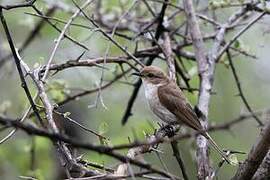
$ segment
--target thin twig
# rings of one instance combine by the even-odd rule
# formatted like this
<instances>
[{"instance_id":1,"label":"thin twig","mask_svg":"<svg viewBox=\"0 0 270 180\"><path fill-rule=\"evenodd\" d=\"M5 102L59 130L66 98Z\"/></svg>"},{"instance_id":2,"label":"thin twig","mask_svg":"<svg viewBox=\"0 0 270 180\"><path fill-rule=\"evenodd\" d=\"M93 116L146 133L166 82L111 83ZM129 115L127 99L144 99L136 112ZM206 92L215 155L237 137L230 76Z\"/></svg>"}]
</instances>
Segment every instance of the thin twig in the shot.
<instances>
[{"instance_id":1,"label":"thin twig","mask_svg":"<svg viewBox=\"0 0 270 180\"><path fill-rule=\"evenodd\" d=\"M29 102L30 102L32 108L38 120L42 126L44 126L43 121L40 115L33 99L30 92L27 84L21 67L20 60L17 54L16 49L14 44L10 33L5 19L2 10L2 8L0 8L0 16L3 27L5 31L6 36L9 43L10 48L12 52L17 69L20 77L21 83L21 85L24 90Z\"/></svg>"},{"instance_id":2,"label":"thin twig","mask_svg":"<svg viewBox=\"0 0 270 180\"><path fill-rule=\"evenodd\" d=\"M189 179L187 175L185 166L183 161L180 155L180 153L177 145L177 141L172 141L171 144L171 146L173 150L174 155L178 163L178 164L180 167L184 180L188 180Z\"/></svg>"},{"instance_id":3,"label":"thin twig","mask_svg":"<svg viewBox=\"0 0 270 180\"><path fill-rule=\"evenodd\" d=\"M45 23L45 21L46 20L42 19L41 20L37 22L35 26L29 33L18 50L19 53L21 53L27 49L27 48L33 41L36 37L38 37L40 30L44 27ZM11 52L10 54L9 54L5 56L0 59L0 68L13 56ZM57 8L53 7L51 9L50 7L46 13L46 16L48 16L54 13L56 9Z\"/></svg>"},{"instance_id":4,"label":"thin twig","mask_svg":"<svg viewBox=\"0 0 270 180\"><path fill-rule=\"evenodd\" d=\"M89 50L89 48L85 45L79 42L72 37L66 33L64 35L65 39L66 38L75 44L86 50ZM48 19L45 19L47 23L53 27L57 32L61 33L61 29L59 28L53 23ZM34 5L32 5L32 7L39 15L44 16L44 14Z\"/></svg>"},{"instance_id":5,"label":"thin twig","mask_svg":"<svg viewBox=\"0 0 270 180\"><path fill-rule=\"evenodd\" d=\"M0 8L3 9L8 10L17 8L28 7L32 6L36 1L37 0L30 0L23 3L21 3L10 5L0 5Z\"/></svg>"},{"instance_id":6,"label":"thin twig","mask_svg":"<svg viewBox=\"0 0 270 180\"><path fill-rule=\"evenodd\" d=\"M136 99L142 83L141 79L139 79L134 85L134 89L129 99L128 103L121 121L122 125L126 124L128 120L128 119L132 114L132 108L134 103ZM158 41L158 40L162 34L163 30L164 32L163 22L165 14L165 12L167 8L167 4L168 0L165 0L163 5L157 18L158 23L155 34L155 40ZM145 64L147 66L151 65L157 55L151 55ZM152 46L154 46L156 45L155 41L152 41Z\"/></svg>"},{"instance_id":7,"label":"thin twig","mask_svg":"<svg viewBox=\"0 0 270 180\"><path fill-rule=\"evenodd\" d=\"M47 63L46 68L46 69L43 76L41 80L44 82L47 77L49 70L50 64L51 64L54 57L62 39L63 38L65 33L70 25L74 19L78 16L82 9L86 8L87 6L93 2L93 0L87 0L82 6L82 7L75 12L70 18L69 20L64 27L61 32L56 41L55 45L51 54Z\"/></svg>"},{"instance_id":8,"label":"thin twig","mask_svg":"<svg viewBox=\"0 0 270 180\"><path fill-rule=\"evenodd\" d=\"M221 59L220 58L233 43L245 32L255 23L263 17L263 16L267 13L263 12L251 21L243 28L234 36L233 37L220 51L217 57L217 60Z\"/></svg>"},{"instance_id":9,"label":"thin twig","mask_svg":"<svg viewBox=\"0 0 270 180\"><path fill-rule=\"evenodd\" d=\"M74 124L86 131L89 132L102 139L106 139L105 140L109 138L107 138L90 129L81 124L68 116L64 113L61 113L55 110L54 111L55 113L61 116L69 121Z\"/></svg>"},{"instance_id":10,"label":"thin twig","mask_svg":"<svg viewBox=\"0 0 270 180\"><path fill-rule=\"evenodd\" d=\"M30 134L34 134L40 136L46 137L52 140L53 141L59 141L64 142L70 144L74 147L78 147L90 150L101 153L105 155L107 155L119 160L120 161L125 163L128 162L135 165L166 177L174 177L175 179L179 179L179 178L159 169L154 167L150 164L135 160L132 159L122 155L121 154L111 150L113 149L111 148L106 146L89 144L90 143L81 143L76 140L71 139L65 136L58 133L53 132L49 132L45 130L34 127L31 125L26 125L19 122L15 120L15 121L10 119L2 118L0 115L0 124L5 125L10 125L16 127L14 128L19 128Z\"/></svg>"},{"instance_id":11,"label":"thin twig","mask_svg":"<svg viewBox=\"0 0 270 180\"><path fill-rule=\"evenodd\" d=\"M228 58L229 64L232 70L232 73L234 77L237 87L238 91L239 91L239 95L241 98L247 109L252 115L253 117L257 122L260 126L263 126L263 124L261 120L255 115L248 102L245 96L241 86L240 81L237 74L236 70L233 63L231 55L229 50L225 51L227 52L227 56Z\"/></svg>"}]
</instances>

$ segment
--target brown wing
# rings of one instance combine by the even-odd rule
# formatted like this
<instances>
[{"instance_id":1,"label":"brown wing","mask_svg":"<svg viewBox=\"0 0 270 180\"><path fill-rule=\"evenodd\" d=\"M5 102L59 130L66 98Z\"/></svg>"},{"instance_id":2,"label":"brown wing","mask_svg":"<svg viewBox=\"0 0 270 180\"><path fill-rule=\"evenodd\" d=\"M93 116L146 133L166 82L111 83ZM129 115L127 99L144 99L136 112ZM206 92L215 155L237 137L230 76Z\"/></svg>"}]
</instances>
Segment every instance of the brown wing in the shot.
<instances>
[{"instance_id":1,"label":"brown wing","mask_svg":"<svg viewBox=\"0 0 270 180\"><path fill-rule=\"evenodd\" d=\"M199 121L197 116L193 110L191 106L184 96L180 89L175 83L171 82L170 83L164 86L159 87L158 90L158 96L162 105L164 106L177 117L178 120L188 126L198 131L202 131L203 129Z\"/></svg>"}]
</instances>

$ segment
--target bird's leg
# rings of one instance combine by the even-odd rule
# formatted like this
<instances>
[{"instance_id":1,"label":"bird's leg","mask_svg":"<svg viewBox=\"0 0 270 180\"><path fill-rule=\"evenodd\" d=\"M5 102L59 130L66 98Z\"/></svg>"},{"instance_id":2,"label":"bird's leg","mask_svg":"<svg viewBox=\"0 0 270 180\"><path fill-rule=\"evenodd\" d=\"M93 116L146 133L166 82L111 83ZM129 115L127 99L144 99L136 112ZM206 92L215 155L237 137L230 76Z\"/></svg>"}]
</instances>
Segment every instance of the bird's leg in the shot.
<instances>
[{"instance_id":1,"label":"bird's leg","mask_svg":"<svg viewBox=\"0 0 270 180\"><path fill-rule=\"evenodd\" d=\"M159 132L163 132L164 134L170 138L174 136L179 129L180 129L181 125L165 124L166 125L162 124L161 129L160 127Z\"/></svg>"}]
</instances>

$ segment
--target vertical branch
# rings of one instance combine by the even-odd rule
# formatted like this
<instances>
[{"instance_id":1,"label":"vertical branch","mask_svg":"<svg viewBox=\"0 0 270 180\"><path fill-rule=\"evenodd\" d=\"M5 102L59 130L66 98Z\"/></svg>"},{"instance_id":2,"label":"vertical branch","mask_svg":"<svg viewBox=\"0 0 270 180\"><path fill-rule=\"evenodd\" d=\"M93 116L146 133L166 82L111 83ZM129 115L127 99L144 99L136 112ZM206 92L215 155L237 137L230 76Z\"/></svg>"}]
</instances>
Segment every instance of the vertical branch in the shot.
<instances>
[{"instance_id":1,"label":"vertical branch","mask_svg":"<svg viewBox=\"0 0 270 180\"><path fill-rule=\"evenodd\" d=\"M175 65L172 48L171 46L171 42L170 37L168 32L164 32L163 37L164 35L164 40L163 49L164 55L165 55L168 68L168 72L170 80L176 82L176 72ZM171 142L171 146L173 151L173 153L178 163L182 173L184 180L188 180L188 178L184 164L182 158L181 158L179 150L177 144L177 140L176 142L175 140Z\"/></svg>"},{"instance_id":2,"label":"vertical branch","mask_svg":"<svg viewBox=\"0 0 270 180\"><path fill-rule=\"evenodd\" d=\"M163 47L166 58L167 63L168 67L168 71L170 80L174 81L175 83L176 79L176 72L174 59L172 50L171 46L171 42L170 37L168 32L164 32L164 42Z\"/></svg>"},{"instance_id":3,"label":"vertical branch","mask_svg":"<svg viewBox=\"0 0 270 180\"><path fill-rule=\"evenodd\" d=\"M198 22L197 21L195 11L193 5L192 0L185 0L183 1L189 29L193 44L196 59L198 64L198 68L200 80L200 89L199 94L198 107L205 116L206 118L208 115L208 110L210 99L210 94L212 86L214 67L215 62L208 62L203 41ZM211 170L209 160L208 143L205 137L200 134L197 138L197 143L198 147L197 152L198 179L205 179L210 176ZM206 129L208 125L208 121L207 118L199 119L203 127Z\"/></svg>"}]
</instances>

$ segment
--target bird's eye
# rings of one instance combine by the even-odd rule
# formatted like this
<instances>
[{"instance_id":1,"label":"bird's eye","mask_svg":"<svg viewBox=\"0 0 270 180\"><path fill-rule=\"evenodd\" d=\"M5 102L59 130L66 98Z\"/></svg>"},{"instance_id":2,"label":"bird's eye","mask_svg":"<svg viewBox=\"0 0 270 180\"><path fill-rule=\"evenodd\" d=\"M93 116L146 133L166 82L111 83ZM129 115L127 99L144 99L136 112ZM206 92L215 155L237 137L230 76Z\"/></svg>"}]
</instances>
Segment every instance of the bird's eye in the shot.
<instances>
[{"instance_id":1,"label":"bird's eye","mask_svg":"<svg viewBox=\"0 0 270 180\"><path fill-rule=\"evenodd\" d=\"M149 72L148 77L150 77L151 78L155 76L154 74L150 73Z\"/></svg>"}]
</instances>

